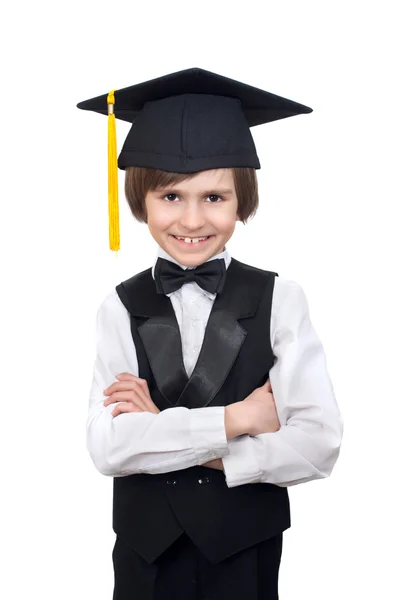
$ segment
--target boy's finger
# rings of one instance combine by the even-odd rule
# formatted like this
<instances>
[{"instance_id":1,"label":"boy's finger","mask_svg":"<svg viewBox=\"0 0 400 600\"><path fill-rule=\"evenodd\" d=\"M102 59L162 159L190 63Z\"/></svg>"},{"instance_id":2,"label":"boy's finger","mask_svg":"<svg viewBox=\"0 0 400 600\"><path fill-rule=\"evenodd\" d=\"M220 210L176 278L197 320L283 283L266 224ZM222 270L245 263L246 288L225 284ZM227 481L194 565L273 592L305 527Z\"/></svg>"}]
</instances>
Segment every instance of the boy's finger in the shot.
<instances>
[{"instance_id":1,"label":"boy's finger","mask_svg":"<svg viewBox=\"0 0 400 600\"><path fill-rule=\"evenodd\" d=\"M118 380L105 389L102 393L106 396L110 396L119 392L128 391L135 391L137 398L142 401L138 404L145 410L146 408L152 412L159 412L150 395L148 387L147 381L128 373L122 373L116 376ZM108 403L119 401L115 399Z\"/></svg>"},{"instance_id":2,"label":"boy's finger","mask_svg":"<svg viewBox=\"0 0 400 600\"><path fill-rule=\"evenodd\" d=\"M116 416L122 413L135 412L144 412L144 411L131 403L127 402L129 403L122 403L117 405L114 409L111 414L114 416Z\"/></svg>"},{"instance_id":3,"label":"boy's finger","mask_svg":"<svg viewBox=\"0 0 400 600\"><path fill-rule=\"evenodd\" d=\"M129 373L122 373L118 375L116 375L116 377L117 379L122 380L127 380L136 381L139 383L144 384L146 383L147 385L147 381L145 379L141 378Z\"/></svg>"},{"instance_id":4,"label":"boy's finger","mask_svg":"<svg viewBox=\"0 0 400 600\"><path fill-rule=\"evenodd\" d=\"M151 410L153 408L153 404L149 394L137 380L129 379L131 380L120 381L122 382L116 382L104 391L104 395L109 396L113 394L119 394L123 392L133 392L138 401L143 409L148 408Z\"/></svg>"},{"instance_id":5,"label":"boy's finger","mask_svg":"<svg viewBox=\"0 0 400 600\"><path fill-rule=\"evenodd\" d=\"M147 402L149 407L154 406L150 394L147 382L147 380L128 374L121 374L116 377L122 379L121 383L125 382L129 386L130 384L134 384L133 388L137 393L143 400L145 402ZM118 389L132 389L132 387L128 387L124 388L119 387Z\"/></svg>"},{"instance_id":6,"label":"boy's finger","mask_svg":"<svg viewBox=\"0 0 400 600\"><path fill-rule=\"evenodd\" d=\"M143 387L140 383L140 379L139 381L136 377L136 381L130 377L130 379L124 378L123 380L115 382L103 391L104 395L109 395L115 391L119 391L139 389L142 393Z\"/></svg>"},{"instance_id":7,"label":"boy's finger","mask_svg":"<svg viewBox=\"0 0 400 600\"><path fill-rule=\"evenodd\" d=\"M142 398L137 395L132 395L132 390L123 391L115 392L108 398L103 402L104 406L108 406L110 404L120 402L124 402L133 404L139 408L145 411L147 407L145 403Z\"/></svg>"},{"instance_id":8,"label":"boy's finger","mask_svg":"<svg viewBox=\"0 0 400 600\"><path fill-rule=\"evenodd\" d=\"M116 378L120 381L129 381L137 383L141 388L144 392L146 396L150 397L150 395L147 380L128 373L122 373L116 376Z\"/></svg>"}]
</instances>

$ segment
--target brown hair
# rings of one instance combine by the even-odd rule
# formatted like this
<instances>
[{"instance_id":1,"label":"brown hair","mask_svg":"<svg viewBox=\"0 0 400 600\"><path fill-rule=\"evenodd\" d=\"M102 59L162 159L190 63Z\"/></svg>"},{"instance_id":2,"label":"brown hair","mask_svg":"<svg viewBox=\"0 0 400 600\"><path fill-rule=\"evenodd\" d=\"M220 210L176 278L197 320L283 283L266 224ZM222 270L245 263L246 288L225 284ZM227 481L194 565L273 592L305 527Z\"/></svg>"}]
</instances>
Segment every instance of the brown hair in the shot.
<instances>
[{"instance_id":1,"label":"brown hair","mask_svg":"<svg viewBox=\"0 0 400 600\"><path fill-rule=\"evenodd\" d=\"M126 168L125 183L125 193L128 204L133 215L137 221L147 223L147 215L145 203L145 198L148 191L153 191L160 187L168 187L193 177L198 173L172 173L150 168L132 167ZM232 172L234 181L236 194L238 199L238 215L240 220L245 224L247 220L255 214L259 204L257 178L255 169L251 168L232 168Z\"/></svg>"}]
</instances>

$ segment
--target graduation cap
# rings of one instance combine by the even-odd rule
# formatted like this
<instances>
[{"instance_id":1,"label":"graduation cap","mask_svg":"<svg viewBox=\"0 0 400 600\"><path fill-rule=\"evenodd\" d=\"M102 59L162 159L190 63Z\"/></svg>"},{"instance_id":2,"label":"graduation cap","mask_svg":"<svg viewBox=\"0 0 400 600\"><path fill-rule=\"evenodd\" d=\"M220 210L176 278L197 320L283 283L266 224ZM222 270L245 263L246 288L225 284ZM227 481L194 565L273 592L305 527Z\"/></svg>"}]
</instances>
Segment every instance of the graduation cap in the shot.
<instances>
[{"instance_id":1,"label":"graduation cap","mask_svg":"<svg viewBox=\"0 0 400 600\"><path fill-rule=\"evenodd\" d=\"M313 112L311 108L293 101L226 77L198 68L191 68L111 92L79 103L78 108L108 115L109 208L110 236L110 249L118 251L119 246L118 189L117 165L121 170L131 166L152 168L170 172L190 173L219 168L248 167L259 169L260 165L250 127L296 115ZM130 122L132 126L127 136L117 161L115 118Z\"/></svg>"}]
</instances>

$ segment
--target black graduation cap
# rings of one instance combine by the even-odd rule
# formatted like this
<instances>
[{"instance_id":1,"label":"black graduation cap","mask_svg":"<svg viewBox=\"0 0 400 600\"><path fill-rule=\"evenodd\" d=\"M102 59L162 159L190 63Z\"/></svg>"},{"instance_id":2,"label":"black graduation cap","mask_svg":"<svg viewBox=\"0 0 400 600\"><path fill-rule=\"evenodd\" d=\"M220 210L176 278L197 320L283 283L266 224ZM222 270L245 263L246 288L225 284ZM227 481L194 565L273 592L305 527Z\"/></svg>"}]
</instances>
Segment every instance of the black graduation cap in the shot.
<instances>
[{"instance_id":1,"label":"black graduation cap","mask_svg":"<svg viewBox=\"0 0 400 600\"><path fill-rule=\"evenodd\" d=\"M111 92L79 103L77 107L109 116L109 203L111 193L117 194L116 149L114 122L116 118L133 123L118 158L118 168L123 169L132 166L153 168L171 172L189 173L218 168L247 167L259 169L260 165L250 127L295 115L313 112L311 108L293 101L226 77L198 68L191 68ZM114 215L115 227L119 226ZM112 218L110 213L110 227Z\"/></svg>"}]
</instances>

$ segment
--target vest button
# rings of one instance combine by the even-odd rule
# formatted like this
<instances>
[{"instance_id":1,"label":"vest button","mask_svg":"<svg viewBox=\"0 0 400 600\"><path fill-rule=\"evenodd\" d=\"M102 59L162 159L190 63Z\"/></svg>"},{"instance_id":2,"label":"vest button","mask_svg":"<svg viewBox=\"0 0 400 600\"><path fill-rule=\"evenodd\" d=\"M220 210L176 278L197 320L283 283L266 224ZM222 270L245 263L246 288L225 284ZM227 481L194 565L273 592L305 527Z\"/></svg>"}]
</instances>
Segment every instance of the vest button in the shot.
<instances>
[{"instance_id":1,"label":"vest button","mask_svg":"<svg viewBox=\"0 0 400 600\"><path fill-rule=\"evenodd\" d=\"M201 484L208 483L210 482L210 478L208 476L204 476L206 477L200 478L198 479L198 483Z\"/></svg>"},{"instance_id":2,"label":"vest button","mask_svg":"<svg viewBox=\"0 0 400 600\"><path fill-rule=\"evenodd\" d=\"M171 480L167 480L167 484L169 485L173 485L177 484L177 480L173 480L175 479Z\"/></svg>"}]
</instances>

